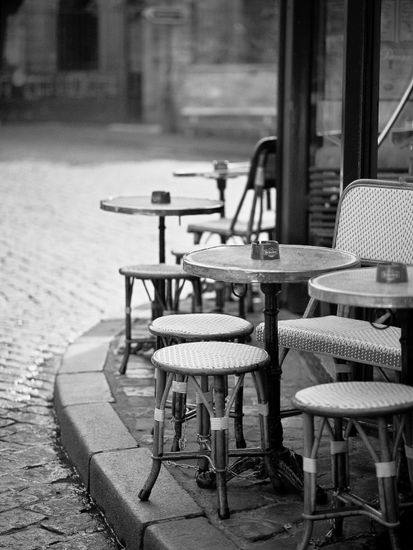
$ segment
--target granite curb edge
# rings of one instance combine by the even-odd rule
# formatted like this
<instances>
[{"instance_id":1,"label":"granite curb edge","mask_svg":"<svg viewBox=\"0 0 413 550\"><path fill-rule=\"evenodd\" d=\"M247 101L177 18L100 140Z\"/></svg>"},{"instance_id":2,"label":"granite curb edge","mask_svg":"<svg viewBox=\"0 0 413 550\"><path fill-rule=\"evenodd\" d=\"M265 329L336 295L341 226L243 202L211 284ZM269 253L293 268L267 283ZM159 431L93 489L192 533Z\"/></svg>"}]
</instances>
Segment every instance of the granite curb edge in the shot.
<instances>
[{"instance_id":1,"label":"granite curb edge","mask_svg":"<svg viewBox=\"0 0 413 550\"><path fill-rule=\"evenodd\" d=\"M108 331L107 322L101 322L71 344L63 357L55 379L54 392L54 405L61 436L61 442L82 482L110 525L121 544L128 550L192 550L196 547L201 550L213 547L235 550L236 546L217 528L208 521L200 507L164 467L161 472L150 501L142 504L136 495L150 468L151 458L149 450L138 445L111 405L115 401L104 373L104 366L110 344L117 330Z\"/></svg>"}]
</instances>

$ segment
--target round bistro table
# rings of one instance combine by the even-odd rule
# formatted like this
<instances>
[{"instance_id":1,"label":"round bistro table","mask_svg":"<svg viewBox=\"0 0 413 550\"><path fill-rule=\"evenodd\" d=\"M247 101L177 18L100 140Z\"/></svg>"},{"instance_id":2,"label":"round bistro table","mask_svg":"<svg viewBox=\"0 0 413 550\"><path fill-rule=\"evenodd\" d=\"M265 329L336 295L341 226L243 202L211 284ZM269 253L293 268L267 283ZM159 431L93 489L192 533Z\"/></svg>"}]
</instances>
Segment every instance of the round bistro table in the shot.
<instances>
[{"instance_id":1,"label":"round bistro table","mask_svg":"<svg viewBox=\"0 0 413 550\"><path fill-rule=\"evenodd\" d=\"M277 475L284 484L302 490L302 471L293 453L283 446L283 431L281 421L280 392L281 370L279 363L278 326L278 297L283 283L296 283L305 282L312 277L332 270L345 269L358 266L360 262L354 254L329 248L303 245L279 245L280 259L262 260L251 259L251 245L222 245L192 252L185 256L183 266L186 271L192 274L234 284L259 283L264 296L264 335L265 349L269 353L271 361L266 373L267 379L269 414L268 422L269 428L269 448Z\"/></svg>"},{"instance_id":2,"label":"round bistro table","mask_svg":"<svg viewBox=\"0 0 413 550\"><path fill-rule=\"evenodd\" d=\"M332 272L312 278L308 284L309 295L319 300L332 303L370 308L394 309L396 315L400 321L401 331L401 382L413 386L413 266L407 267L408 281L404 283L385 283L376 281L376 267L369 268L353 269L343 272Z\"/></svg>"},{"instance_id":3,"label":"round bistro table","mask_svg":"<svg viewBox=\"0 0 413 550\"><path fill-rule=\"evenodd\" d=\"M224 205L222 201L201 198L179 197L171 197L171 202L166 204L156 203L151 203L151 196L120 196L118 197L105 199L100 202L101 209L112 212L128 214L137 214L153 216L158 216L159 220L159 263L165 263L165 217L170 216L180 216L202 214L222 213Z\"/></svg>"},{"instance_id":4,"label":"round bistro table","mask_svg":"<svg viewBox=\"0 0 413 550\"><path fill-rule=\"evenodd\" d=\"M208 179L214 179L216 182L220 200L225 203L225 196L226 184L228 179L247 175L249 171L249 163L228 163L225 161L218 161L213 164L213 169L197 170L183 169L174 171L173 175L177 177L200 177ZM225 206L221 213L221 217L225 217Z\"/></svg>"},{"instance_id":5,"label":"round bistro table","mask_svg":"<svg viewBox=\"0 0 413 550\"><path fill-rule=\"evenodd\" d=\"M315 277L309 281L309 294L319 300L332 303L370 308L381 308L394 310L396 316L400 322L401 334L401 374L400 381L405 384L413 386L413 266L407 266L407 282L399 283L385 283L376 281L376 267L370 268L352 269L345 272L334 272ZM406 421L406 427L404 432L405 440L405 449L411 485L413 486L413 419L411 415Z\"/></svg>"}]
</instances>

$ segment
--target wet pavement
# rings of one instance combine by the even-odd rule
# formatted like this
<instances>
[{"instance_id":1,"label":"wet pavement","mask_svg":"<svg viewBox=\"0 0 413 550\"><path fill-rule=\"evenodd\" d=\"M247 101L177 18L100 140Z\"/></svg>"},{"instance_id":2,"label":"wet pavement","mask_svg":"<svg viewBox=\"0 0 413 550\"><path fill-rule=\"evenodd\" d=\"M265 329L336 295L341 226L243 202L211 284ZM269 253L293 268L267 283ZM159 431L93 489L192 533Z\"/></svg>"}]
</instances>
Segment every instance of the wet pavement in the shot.
<instances>
[{"instance_id":1,"label":"wet pavement","mask_svg":"<svg viewBox=\"0 0 413 550\"><path fill-rule=\"evenodd\" d=\"M157 261L157 221L152 217L119 215L100 211L99 199L120 194L149 194L154 188L185 196L216 196L215 184L210 181L171 178L172 171L222 157L232 161L244 161L253 143L219 143L215 140L197 141L159 136L149 128L126 132L121 129L64 127L45 125L38 127L0 127L0 172L2 196L0 203L0 503L0 549L114 550L122 547L123 541L116 540L81 484L62 448L53 408L53 384L64 353L94 326L105 326L111 333L106 359L100 364L114 396L113 407L133 438L138 452L150 452L153 397L153 375L149 353L133 356L126 377L118 374L122 348L123 285L117 269L135 258L140 261ZM217 518L214 492L201 491L194 482L194 469L171 466L167 467L172 477L203 512L179 518L179 522L149 522L144 535L149 548L156 548L163 535L164 548L182 550L181 527L186 524L189 532L186 549L201 548L190 543L201 520L216 528L228 543L222 547L206 539L203 547L228 548L233 547L248 550L288 550L295 547L301 528L301 496L292 494L275 495L266 479L237 478L230 482L230 505L235 513L224 523ZM331 550L388 549L387 539L366 518L353 521L345 541L329 541ZM307 369L299 358L292 356L291 368L285 368L283 395L287 400L299 383L305 385L315 380L313 371ZM190 245L192 237L185 232L190 217L181 220L169 219L167 225L167 248ZM299 452L301 446L300 418L285 420L286 443ZM356 449L357 480L367 484L372 477L363 454ZM251 423L252 394L246 391L246 434L253 442L257 432ZM228 183L228 210L234 204L242 182L241 178ZM144 291L136 286L134 309L148 300ZM326 525L319 525L313 542L323 547ZM108 510L116 495L105 494ZM103 463L106 457L103 453L96 461ZM108 515L114 529L117 523Z\"/></svg>"},{"instance_id":2,"label":"wet pavement","mask_svg":"<svg viewBox=\"0 0 413 550\"><path fill-rule=\"evenodd\" d=\"M230 517L222 521L218 516L216 491L198 487L196 480L197 465L195 460L164 462L148 502L141 502L137 496L151 468L151 459L154 395L154 370L150 360L153 349L144 349L130 357L126 374L119 375L124 343L122 318L96 325L71 346L57 377L55 401L65 447L93 497L104 512L106 518L128 550L206 550L210 548L234 550L293 550L301 539L303 526L302 513L303 505L301 493L290 489L275 490L261 468L251 468L229 480L227 487ZM316 522L309 549L327 547L331 550L388 550L389 542L385 529L365 516L346 518L343 537L328 536L332 526L328 520ZM299 389L328 379L326 368L332 366L324 358L291 351L284 362L281 393L283 408L289 407L291 396ZM373 461L358 437L349 439L351 470L351 488L377 507L377 488ZM258 444L257 401L251 378L247 376L244 382L244 433L249 447ZM319 483L332 499L329 438L325 434L321 440L317 470ZM295 416L283 419L284 445L302 454L302 417ZM140 337L146 334L150 311L146 305L134 309L133 334ZM180 442L186 450L197 449L197 424L195 420L186 420ZM409 527L412 515L406 509L402 515L402 550L409 549ZM168 450L173 438L172 412L167 409L165 424L165 443ZM255 327L262 318L262 299L257 294L254 312L247 315ZM210 311L215 308L214 296L204 295L204 311ZM236 314L238 309L234 302L226 302L225 312ZM280 319L292 316L291 312L281 308ZM189 300L183 300L181 311L189 311ZM250 345L260 345L253 336ZM235 447L231 429L230 446ZM190 394L189 401L195 403L194 396Z\"/></svg>"},{"instance_id":3,"label":"wet pavement","mask_svg":"<svg viewBox=\"0 0 413 550\"><path fill-rule=\"evenodd\" d=\"M151 128L115 128L67 127L50 125L0 126L0 263L0 548L27 550L45 548L64 549L111 550L119 547L77 478L60 445L52 403L54 378L62 357L69 344L100 320L120 315L123 302L123 288L117 271L119 266L136 258L147 262L156 258L157 228L154 218L111 215L99 210L99 199L118 194L147 194L155 187L190 196L211 196L211 182L178 180L171 177L173 170L224 156L234 161L243 160L253 144L220 143L215 140L196 141L160 136ZM190 242L190 236L185 234L186 221L171 220L167 232L167 246ZM136 303L146 302L146 294L136 292Z\"/></svg>"}]
</instances>

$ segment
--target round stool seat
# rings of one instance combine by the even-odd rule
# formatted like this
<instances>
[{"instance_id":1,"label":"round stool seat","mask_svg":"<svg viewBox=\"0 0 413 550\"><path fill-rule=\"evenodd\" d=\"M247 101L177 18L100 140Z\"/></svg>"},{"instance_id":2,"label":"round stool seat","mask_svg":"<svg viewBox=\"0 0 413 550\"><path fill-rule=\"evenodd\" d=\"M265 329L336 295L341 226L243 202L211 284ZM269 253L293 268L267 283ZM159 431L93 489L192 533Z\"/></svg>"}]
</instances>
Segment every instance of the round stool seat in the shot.
<instances>
[{"instance_id":1,"label":"round stool seat","mask_svg":"<svg viewBox=\"0 0 413 550\"><path fill-rule=\"evenodd\" d=\"M253 325L245 319L230 315L217 313L190 313L186 314L168 315L159 317L152 321L148 328L151 333L157 336L171 336L184 339L187 341L207 339L224 340L247 336L253 331Z\"/></svg>"},{"instance_id":2,"label":"round stool seat","mask_svg":"<svg viewBox=\"0 0 413 550\"><path fill-rule=\"evenodd\" d=\"M152 357L152 363L163 370L186 375L221 375L238 374L257 370L269 363L269 357L266 351L257 347L239 343L210 341L206 342L188 342L170 346L157 350Z\"/></svg>"},{"instance_id":3,"label":"round stool seat","mask_svg":"<svg viewBox=\"0 0 413 550\"><path fill-rule=\"evenodd\" d=\"M322 416L370 416L385 415L395 413L401 413L413 408L413 387L397 383L377 382L356 382L337 382L318 385L298 391L293 399L294 405L301 410Z\"/></svg>"},{"instance_id":4,"label":"round stool seat","mask_svg":"<svg viewBox=\"0 0 413 550\"><path fill-rule=\"evenodd\" d=\"M183 270L182 266L174 264L140 264L138 265L124 266L119 269L119 273L127 277L132 277L140 279L160 280L171 279L182 279L191 280L199 278L188 273Z\"/></svg>"}]
</instances>

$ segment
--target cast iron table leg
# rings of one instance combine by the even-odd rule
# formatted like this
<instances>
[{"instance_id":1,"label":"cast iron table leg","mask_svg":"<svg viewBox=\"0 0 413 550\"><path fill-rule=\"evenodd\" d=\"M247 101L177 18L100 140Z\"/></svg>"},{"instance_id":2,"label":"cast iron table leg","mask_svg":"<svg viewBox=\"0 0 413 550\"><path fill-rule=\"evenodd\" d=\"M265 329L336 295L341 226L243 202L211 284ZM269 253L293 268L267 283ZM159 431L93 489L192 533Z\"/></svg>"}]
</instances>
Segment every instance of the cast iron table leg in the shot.
<instances>
[{"instance_id":1,"label":"cast iron table leg","mask_svg":"<svg viewBox=\"0 0 413 550\"><path fill-rule=\"evenodd\" d=\"M222 176L219 176L216 180L219 193L219 198L224 204L220 217L224 218L225 216L225 196L226 182L226 178Z\"/></svg>"},{"instance_id":2,"label":"cast iron table leg","mask_svg":"<svg viewBox=\"0 0 413 550\"><path fill-rule=\"evenodd\" d=\"M302 458L283 445L283 430L281 420L281 404L280 400L281 384L281 376L282 372L279 363L278 324L278 296L281 290L281 284L262 283L260 288L264 294L264 336L265 348L269 355L271 361L266 373L269 408L269 416L268 420L269 430L269 443L274 471L279 479L282 486L300 491L303 490Z\"/></svg>"},{"instance_id":3,"label":"cast iron table leg","mask_svg":"<svg viewBox=\"0 0 413 550\"><path fill-rule=\"evenodd\" d=\"M152 320L158 317L162 316L163 312L161 304L165 304L165 282L162 280L153 281L155 291L155 295L159 299L155 299L152 305ZM159 227L158 225L159 233L159 264L165 263L165 220L164 216L159 216Z\"/></svg>"}]
</instances>

